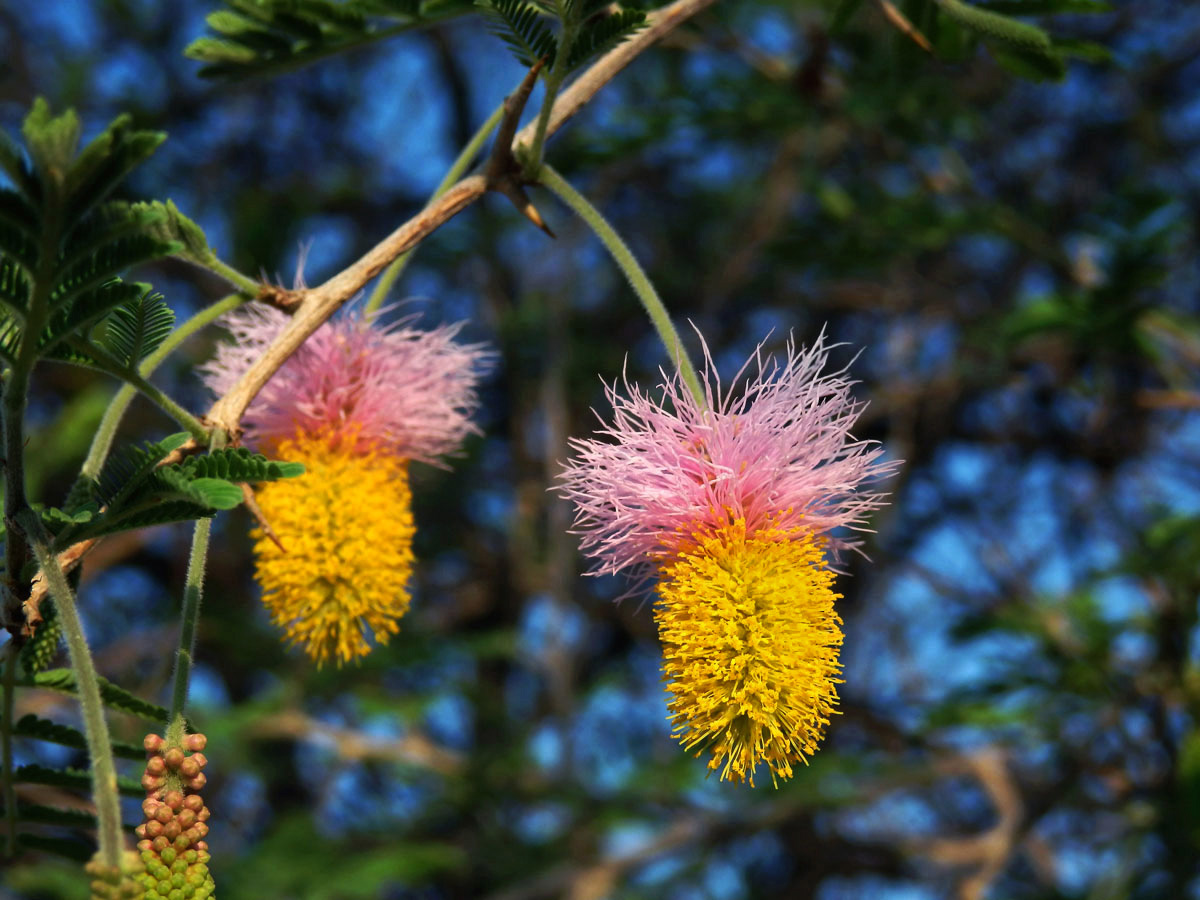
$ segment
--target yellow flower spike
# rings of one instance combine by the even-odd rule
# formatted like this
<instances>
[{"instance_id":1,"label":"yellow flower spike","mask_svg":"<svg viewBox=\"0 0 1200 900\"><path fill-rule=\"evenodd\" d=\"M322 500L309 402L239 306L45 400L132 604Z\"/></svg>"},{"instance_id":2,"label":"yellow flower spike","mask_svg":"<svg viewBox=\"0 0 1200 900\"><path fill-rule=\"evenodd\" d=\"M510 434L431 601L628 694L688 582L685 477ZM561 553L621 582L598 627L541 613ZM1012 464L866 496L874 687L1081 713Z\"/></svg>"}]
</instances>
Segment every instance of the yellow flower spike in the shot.
<instances>
[{"instance_id":1,"label":"yellow flower spike","mask_svg":"<svg viewBox=\"0 0 1200 900\"><path fill-rule=\"evenodd\" d=\"M275 622L320 665L335 660L340 665L369 653L368 628L382 645L399 630L398 622L411 603L408 584L414 565L412 546L414 527L406 461L386 452L364 451L352 441L324 435L300 435L272 446L271 453L277 458L303 462L307 469L302 477L266 484L256 495L265 518L279 538L282 549L260 530L254 531L257 579L263 588L263 600Z\"/></svg>"},{"instance_id":2,"label":"yellow flower spike","mask_svg":"<svg viewBox=\"0 0 1200 900\"><path fill-rule=\"evenodd\" d=\"M763 761L770 767L773 782L791 777L794 765L814 753L836 709L842 622L834 610L833 573L824 566L823 539L804 532L761 531L747 536L745 521L740 519L707 535L698 534L694 545L662 565L655 615L664 649L664 670L675 733L687 751L710 752L709 770L721 770L721 779L753 784L756 766Z\"/></svg>"}]
</instances>

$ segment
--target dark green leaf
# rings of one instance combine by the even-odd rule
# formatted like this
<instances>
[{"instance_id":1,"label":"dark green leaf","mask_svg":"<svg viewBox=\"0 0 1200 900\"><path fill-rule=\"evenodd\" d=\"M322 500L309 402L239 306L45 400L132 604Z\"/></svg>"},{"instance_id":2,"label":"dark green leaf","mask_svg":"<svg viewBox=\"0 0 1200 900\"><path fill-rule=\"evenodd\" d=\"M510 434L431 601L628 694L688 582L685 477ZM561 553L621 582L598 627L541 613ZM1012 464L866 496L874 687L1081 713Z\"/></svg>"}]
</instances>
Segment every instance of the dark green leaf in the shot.
<instances>
[{"instance_id":1,"label":"dark green leaf","mask_svg":"<svg viewBox=\"0 0 1200 900\"><path fill-rule=\"evenodd\" d=\"M95 816L81 810L68 809L46 806L40 804L18 803L16 817L19 822L54 825L66 827L93 830L96 826Z\"/></svg>"},{"instance_id":2,"label":"dark green leaf","mask_svg":"<svg viewBox=\"0 0 1200 900\"><path fill-rule=\"evenodd\" d=\"M535 5L524 0L481 0L481 5L490 15L494 33L505 41L522 65L529 67L544 56L547 60L547 67L552 66L557 49L557 40L545 21L545 13Z\"/></svg>"},{"instance_id":3,"label":"dark green leaf","mask_svg":"<svg viewBox=\"0 0 1200 900\"><path fill-rule=\"evenodd\" d=\"M115 308L108 319L105 335L105 345L114 355L120 364L132 370L147 356L155 351L171 332L175 321L174 313L165 303L161 294L146 291L138 297Z\"/></svg>"},{"instance_id":4,"label":"dark green leaf","mask_svg":"<svg viewBox=\"0 0 1200 900\"><path fill-rule=\"evenodd\" d=\"M830 22L830 32L835 34L843 30L862 5L863 0L839 0L838 4L833 13Z\"/></svg>"},{"instance_id":5,"label":"dark green leaf","mask_svg":"<svg viewBox=\"0 0 1200 900\"><path fill-rule=\"evenodd\" d=\"M72 223L80 220L92 209L109 195L132 170L150 156L166 138L165 133L136 130L131 128L129 116L120 116L85 147L72 169L67 187L71 198L67 212L67 221Z\"/></svg>"},{"instance_id":6,"label":"dark green leaf","mask_svg":"<svg viewBox=\"0 0 1200 900\"><path fill-rule=\"evenodd\" d=\"M225 7L210 14L206 21L213 34L193 41L184 51L187 56L207 64L200 73L207 77L242 77L287 71L343 51L355 49L406 31L470 12L471 0L453 0L424 4L417 0L258 0L226 0Z\"/></svg>"},{"instance_id":7,"label":"dark green leaf","mask_svg":"<svg viewBox=\"0 0 1200 900\"><path fill-rule=\"evenodd\" d=\"M110 708L135 715L159 724L165 724L168 713L163 707L145 701L122 688L100 677L101 700ZM71 694L77 694L76 683L73 673L68 669L54 669L35 674L27 685L55 690Z\"/></svg>"},{"instance_id":8,"label":"dark green leaf","mask_svg":"<svg viewBox=\"0 0 1200 900\"><path fill-rule=\"evenodd\" d=\"M118 508L125 503L151 474L160 461L174 450L186 443L190 436L186 433L176 433L154 443L148 443L140 447L126 447L111 455L97 480L95 500L101 505L111 508Z\"/></svg>"},{"instance_id":9,"label":"dark green leaf","mask_svg":"<svg viewBox=\"0 0 1200 900\"><path fill-rule=\"evenodd\" d=\"M85 338L89 330L115 308L135 299L148 289L148 285L112 279L78 296L69 304L56 311L42 336L39 347L41 353L65 361L92 366L95 360L75 347L71 352L56 349L56 345L71 338Z\"/></svg>"},{"instance_id":10,"label":"dark green leaf","mask_svg":"<svg viewBox=\"0 0 1200 900\"><path fill-rule=\"evenodd\" d=\"M95 853L95 846L80 840L31 834L18 834L17 838L18 844L28 849L52 854L81 863L87 863Z\"/></svg>"},{"instance_id":11,"label":"dark green leaf","mask_svg":"<svg viewBox=\"0 0 1200 900\"><path fill-rule=\"evenodd\" d=\"M645 13L639 10L622 10L611 14L598 17L588 21L573 41L569 50L567 59L569 71L577 68L593 57L607 51L640 30L645 24Z\"/></svg>"},{"instance_id":12,"label":"dark green leaf","mask_svg":"<svg viewBox=\"0 0 1200 900\"><path fill-rule=\"evenodd\" d=\"M85 735L76 729L40 718L34 714L27 714L17 721L12 732L14 736L31 738L86 751L87 746ZM120 741L113 741L112 746L114 754L124 758L139 760L145 760L144 747Z\"/></svg>"},{"instance_id":13,"label":"dark green leaf","mask_svg":"<svg viewBox=\"0 0 1200 900\"><path fill-rule=\"evenodd\" d=\"M33 635L21 649L19 658L23 671L31 675L38 673L46 669L54 660L62 641L62 625L58 615L57 608L52 602L43 601L40 606L42 620L37 626Z\"/></svg>"},{"instance_id":14,"label":"dark green leaf","mask_svg":"<svg viewBox=\"0 0 1200 900\"><path fill-rule=\"evenodd\" d=\"M977 5L981 8L1005 15L1034 15L1084 13L1103 13L1112 11L1113 5L1105 0L985 0Z\"/></svg>"},{"instance_id":15,"label":"dark green leaf","mask_svg":"<svg viewBox=\"0 0 1200 900\"><path fill-rule=\"evenodd\" d=\"M81 122L72 108L57 117L53 115L45 98L37 97L22 126L22 133L34 163L44 177L50 177L60 181L64 181L77 147L81 133Z\"/></svg>"},{"instance_id":16,"label":"dark green leaf","mask_svg":"<svg viewBox=\"0 0 1200 900\"><path fill-rule=\"evenodd\" d=\"M208 454L192 457L179 465L193 477L216 478L234 482L261 482L293 477L303 474L305 468L299 463L270 461L265 457L242 448L230 448L214 451Z\"/></svg>"},{"instance_id":17,"label":"dark green leaf","mask_svg":"<svg viewBox=\"0 0 1200 900\"><path fill-rule=\"evenodd\" d=\"M214 254L201 228L193 221L181 213L173 201L168 199L165 203L159 202L133 204L135 209L144 208L156 214L155 223L150 230L162 243L175 243L180 245L177 254L202 265L206 264L214 258Z\"/></svg>"},{"instance_id":18,"label":"dark green leaf","mask_svg":"<svg viewBox=\"0 0 1200 900\"><path fill-rule=\"evenodd\" d=\"M95 286L118 276L131 267L169 255L180 249L178 244L162 242L150 234L134 234L119 238L100 247L94 252L60 272L51 292L51 303L53 307L61 307L79 294Z\"/></svg>"},{"instance_id":19,"label":"dark green leaf","mask_svg":"<svg viewBox=\"0 0 1200 900\"><path fill-rule=\"evenodd\" d=\"M1017 76L1035 81L1058 81L1066 76L1066 64L1062 57L1052 52L1030 51L1018 46L995 43L990 43L989 48L994 58L1008 71Z\"/></svg>"},{"instance_id":20,"label":"dark green leaf","mask_svg":"<svg viewBox=\"0 0 1200 900\"><path fill-rule=\"evenodd\" d=\"M0 303L18 315L23 316L28 309L31 285L21 266L12 260L0 258Z\"/></svg>"},{"instance_id":21,"label":"dark green leaf","mask_svg":"<svg viewBox=\"0 0 1200 900\"><path fill-rule=\"evenodd\" d=\"M35 764L29 764L17 768L13 775L15 783L39 784L85 791L90 791L92 779L90 771L71 769L54 769ZM123 776L117 776L118 790L122 795L145 798L145 791L137 780Z\"/></svg>"},{"instance_id":22,"label":"dark green leaf","mask_svg":"<svg viewBox=\"0 0 1200 900\"><path fill-rule=\"evenodd\" d=\"M1040 28L1000 14L974 6L961 0L935 0L945 15L964 27L968 28L984 37L1006 42L1029 51L1039 51L1051 55L1051 42L1048 34Z\"/></svg>"}]
</instances>

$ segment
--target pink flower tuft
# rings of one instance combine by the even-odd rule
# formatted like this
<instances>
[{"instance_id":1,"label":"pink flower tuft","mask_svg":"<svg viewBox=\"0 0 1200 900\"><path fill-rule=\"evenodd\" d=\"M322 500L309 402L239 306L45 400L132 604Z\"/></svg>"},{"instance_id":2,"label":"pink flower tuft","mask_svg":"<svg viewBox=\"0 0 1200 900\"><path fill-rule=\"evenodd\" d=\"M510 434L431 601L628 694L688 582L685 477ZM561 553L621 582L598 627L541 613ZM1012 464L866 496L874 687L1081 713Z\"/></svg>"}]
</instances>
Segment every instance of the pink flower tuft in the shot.
<instances>
[{"instance_id":1,"label":"pink flower tuft","mask_svg":"<svg viewBox=\"0 0 1200 900\"><path fill-rule=\"evenodd\" d=\"M798 350L790 340L784 362L756 353L734 380L739 381L754 361L758 370L737 399L722 388L706 345L704 378L708 409L701 408L678 375L664 376L659 400L624 380L624 395L615 383L605 389L615 414L598 432L607 439L572 439L575 456L565 467L558 490L574 502L582 550L594 559L593 575L625 571L642 584L654 575L664 556L692 536L743 518L747 534L763 530L782 535L798 528L820 535L838 527L862 528L866 513L884 504L884 493L857 493L860 483L890 475L900 463L881 461L882 449L873 442L854 441L849 431L866 404L854 401L844 370L822 376L829 352L823 333L811 348Z\"/></svg>"},{"instance_id":2,"label":"pink flower tuft","mask_svg":"<svg viewBox=\"0 0 1200 900\"><path fill-rule=\"evenodd\" d=\"M478 431L468 418L478 404L475 383L491 357L481 346L454 342L462 323L424 331L411 327L412 316L385 328L359 314L349 314L323 324L272 378L250 406L242 421L249 441L261 445L294 437L298 431L310 434L331 431L353 441L356 448L383 447L403 458L429 462L457 448L467 434ZM287 315L270 307L249 304L221 319L235 340L219 344L214 359L201 368L208 387L219 395L228 390L258 357L287 322Z\"/></svg>"}]
</instances>

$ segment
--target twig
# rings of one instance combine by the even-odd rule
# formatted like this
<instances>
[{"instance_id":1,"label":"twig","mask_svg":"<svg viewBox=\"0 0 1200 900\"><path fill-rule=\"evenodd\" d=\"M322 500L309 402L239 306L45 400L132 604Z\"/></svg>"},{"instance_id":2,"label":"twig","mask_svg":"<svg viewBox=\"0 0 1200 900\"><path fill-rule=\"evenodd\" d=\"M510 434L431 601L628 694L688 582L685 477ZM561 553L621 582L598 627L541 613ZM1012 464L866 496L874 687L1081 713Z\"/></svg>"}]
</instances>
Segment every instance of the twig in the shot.
<instances>
[{"instance_id":1,"label":"twig","mask_svg":"<svg viewBox=\"0 0 1200 900\"><path fill-rule=\"evenodd\" d=\"M321 285L311 289L289 290L270 285L259 285L258 299L294 313L292 320L229 392L214 403L204 420L209 425L224 429L232 445L237 446L242 414L271 377L319 326L392 262L488 191L488 178L483 175L471 175L457 182L350 266ZM647 15L648 26L600 58L559 95L547 121L547 134L554 134L626 66L661 37L717 1L713 0L676 0L672 4ZM533 137L537 123L532 123L516 133L509 150L518 157ZM68 571L95 542L87 541L70 547L59 556ZM166 465L203 450L203 443L192 440L163 460ZM31 609L36 613L36 604L31 596ZM42 586L37 600L46 593Z\"/></svg>"},{"instance_id":2,"label":"twig","mask_svg":"<svg viewBox=\"0 0 1200 900\"><path fill-rule=\"evenodd\" d=\"M421 735L411 735L395 739L383 739L369 736L354 730L327 724L296 710L289 710L258 720L253 727L252 735L256 737L288 737L292 739L331 743L339 758L350 761L380 760L398 762L430 769L445 774L452 774L461 770L463 759L455 751L439 746Z\"/></svg>"},{"instance_id":3,"label":"twig","mask_svg":"<svg viewBox=\"0 0 1200 900\"><path fill-rule=\"evenodd\" d=\"M242 414L270 378L318 327L392 261L478 199L488 190L487 178L481 174L464 178L356 261L323 284L302 292L303 297L291 321L229 392L211 407L206 418L210 425L223 429L236 439ZM547 128L552 135L622 69L666 33L716 1L712 0L678 0L648 17L649 26L602 57L561 94L550 115ZM518 132L512 146L516 148L532 139L535 126L529 125Z\"/></svg>"}]
</instances>

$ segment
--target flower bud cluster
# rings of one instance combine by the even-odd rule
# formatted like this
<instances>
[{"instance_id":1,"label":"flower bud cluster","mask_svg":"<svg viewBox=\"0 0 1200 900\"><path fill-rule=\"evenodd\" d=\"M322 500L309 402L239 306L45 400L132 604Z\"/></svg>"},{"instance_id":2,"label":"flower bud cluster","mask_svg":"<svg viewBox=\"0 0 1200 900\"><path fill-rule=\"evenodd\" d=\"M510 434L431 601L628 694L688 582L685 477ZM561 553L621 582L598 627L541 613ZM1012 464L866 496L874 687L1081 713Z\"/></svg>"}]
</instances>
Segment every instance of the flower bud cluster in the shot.
<instances>
[{"instance_id":1,"label":"flower bud cluster","mask_svg":"<svg viewBox=\"0 0 1200 900\"><path fill-rule=\"evenodd\" d=\"M145 896L143 861L133 851L127 851L123 857L121 866L117 868L110 867L101 862L98 856L94 858L85 866L85 870L90 877L90 900L142 900Z\"/></svg>"},{"instance_id":2,"label":"flower bud cluster","mask_svg":"<svg viewBox=\"0 0 1200 900\"><path fill-rule=\"evenodd\" d=\"M169 900L202 900L214 896L214 884L207 866L209 858L207 842L209 811L198 793L207 781L202 770L208 761L202 752L207 742L203 734L193 734L183 737L182 745L170 745L159 736L151 733L144 741L148 759L142 783L148 794L142 806L146 821L137 827L138 845L145 871L141 878L147 900L160 897Z\"/></svg>"}]
</instances>

